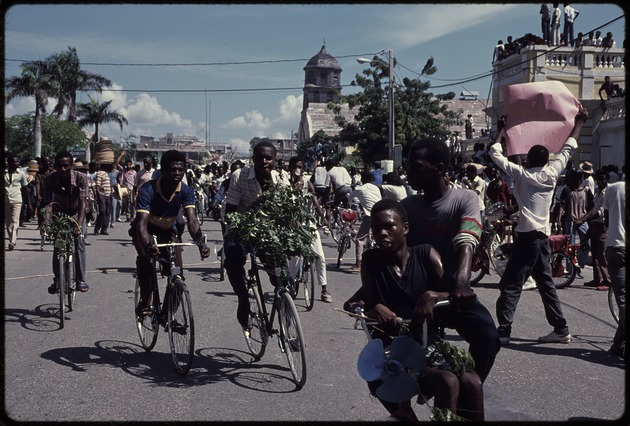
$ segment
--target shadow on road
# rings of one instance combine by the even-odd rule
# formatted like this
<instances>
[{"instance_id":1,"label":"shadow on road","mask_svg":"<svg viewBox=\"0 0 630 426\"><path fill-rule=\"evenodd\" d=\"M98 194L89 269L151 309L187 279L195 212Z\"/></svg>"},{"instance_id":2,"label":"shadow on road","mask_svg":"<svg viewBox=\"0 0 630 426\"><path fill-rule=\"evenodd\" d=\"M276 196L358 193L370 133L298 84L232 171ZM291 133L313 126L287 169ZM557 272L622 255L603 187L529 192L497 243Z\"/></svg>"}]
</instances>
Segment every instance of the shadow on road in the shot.
<instances>
[{"instance_id":1,"label":"shadow on road","mask_svg":"<svg viewBox=\"0 0 630 426\"><path fill-rule=\"evenodd\" d=\"M153 351L147 353L141 346L127 342L112 340L95 341L95 347L69 347L52 349L41 354L42 358L56 363L77 372L88 372L95 367L102 366L119 368L131 375L141 378L154 385L168 387L188 387L209 384L227 380L243 388L269 393L289 393L296 390L288 368L273 364L254 362L248 353L227 348L211 348L197 349L192 368L186 376L179 375L174 368L170 353ZM278 375L275 371L284 373Z\"/></svg>"},{"instance_id":2,"label":"shadow on road","mask_svg":"<svg viewBox=\"0 0 630 426\"><path fill-rule=\"evenodd\" d=\"M24 328L31 331L48 332L60 330L59 303L55 304L46 304L40 305L31 310L6 308L4 309L5 319L5 323L13 323L18 322Z\"/></svg>"},{"instance_id":3,"label":"shadow on road","mask_svg":"<svg viewBox=\"0 0 630 426\"><path fill-rule=\"evenodd\" d=\"M509 344L502 347L502 350L513 350L532 353L540 355L560 355L564 357L570 357L597 364L625 369L625 364L623 359L611 356L607 352L607 348L612 342L610 337L577 335L573 335L572 343L568 344L557 344L552 346L532 340L515 338L511 338ZM583 348L583 344L589 345L593 349ZM575 346L580 343L582 346Z\"/></svg>"}]
</instances>

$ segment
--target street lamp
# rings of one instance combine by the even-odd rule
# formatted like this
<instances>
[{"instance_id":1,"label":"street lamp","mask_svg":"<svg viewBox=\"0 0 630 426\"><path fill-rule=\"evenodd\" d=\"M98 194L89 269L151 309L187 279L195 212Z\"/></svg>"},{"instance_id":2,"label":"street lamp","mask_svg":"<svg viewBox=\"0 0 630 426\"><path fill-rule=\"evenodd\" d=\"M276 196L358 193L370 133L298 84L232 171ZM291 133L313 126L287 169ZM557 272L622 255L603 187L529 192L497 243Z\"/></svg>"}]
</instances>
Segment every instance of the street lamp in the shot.
<instances>
[{"instance_id":1,"label":"street lamp","mask_svg":"<svg viewBox=\"0 0 630 426\"><path fill-rule=\"evenodd\" d=\"M394 121L395 114L394 111L394 75L393 71L394 67L394 54L392 49L388 49L389 67L389 89L388 93L389 109L388 155L388 159L395 162L394 146L395 144ZM356 59L358 63L371 63L372 61L366 58L361 57ZM385 53L382 50L380 54ZM398 166L395 163L394 166Z\"/></svg>"}]
</instances>

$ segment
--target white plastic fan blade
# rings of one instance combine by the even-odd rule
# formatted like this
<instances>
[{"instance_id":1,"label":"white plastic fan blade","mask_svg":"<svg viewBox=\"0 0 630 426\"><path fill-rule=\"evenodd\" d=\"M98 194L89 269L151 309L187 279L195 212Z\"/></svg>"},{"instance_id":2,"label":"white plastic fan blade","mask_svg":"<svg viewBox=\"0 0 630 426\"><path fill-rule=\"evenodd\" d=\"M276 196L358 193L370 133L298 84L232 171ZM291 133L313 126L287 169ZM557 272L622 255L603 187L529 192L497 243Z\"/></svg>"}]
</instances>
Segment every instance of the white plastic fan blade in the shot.
<instances>
[{"instance_id":1,"label":"white plastic fan blade","mask_svg":"<svg viewBox=\"0 0 630 426\"><path fill-rule=\"evenodd\" d=\"M389 359L399 361L405 368L417 371L419 371L426 366L426 361L424 352L420 344L412 338L407 336L399 336L392 340L390 347L390 352Z\"/></svg>"},{"instance_id":2,"label":"white plastic fan blade","mask_svg":"<svg viewBox=\"0 0 630 426\"><path fill-rule=\"evenodd\" d=\"M384 383L376 389L376 394L380 399L391 402L398 403L409 400L419 392L419 387L415 379L404 371L401 371L400 374L393 375L389 375L384 378Z\"/></svg>"},{"instance_id":3,"label":"white plastic fan blade","mask_svg":"<svg viewBox=\"0 0 630 426\"><path fill-rule=\"evenodd\" d=\"M383 343L381 339L374 339L367 343L359 355L357 363L359 373L362 378L367 381L374 381L383 377L386 373L384 368L385 364L385 353Z\"/></svg>"}]
</instances>

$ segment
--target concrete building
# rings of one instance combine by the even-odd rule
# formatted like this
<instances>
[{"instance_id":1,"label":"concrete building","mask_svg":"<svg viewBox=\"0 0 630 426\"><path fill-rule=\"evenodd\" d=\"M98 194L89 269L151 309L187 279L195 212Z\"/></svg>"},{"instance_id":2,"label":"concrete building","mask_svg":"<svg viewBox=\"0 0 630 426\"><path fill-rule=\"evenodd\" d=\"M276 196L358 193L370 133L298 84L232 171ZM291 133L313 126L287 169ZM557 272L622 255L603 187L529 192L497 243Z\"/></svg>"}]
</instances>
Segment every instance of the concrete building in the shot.
<instances>
[{"instance_id":1,"label":"concrete building","mask_svg":"<svg viewBox=\"0 0 630 426\"><path fill-rule=\"evenodd\" d=\"M492 106L485 110L492 121L492 127L496 128L497 118L503 114L503 87L507 85L543 81L561 81L587 110L590 118L583 129L580 141L580 151L579 158L573 158L574 162L591 161L597 169L610 163L620 167L625 164L625 97L601 101L598 92L606 76L610 76L611 81L618 84L625 89L625 50L621 48L607 48L588 46L578 48L568 47L549 47L545 45L532 45L521 48L520 52L493 63L495 73L492 91Z\"/></svg>"}]
</instances>

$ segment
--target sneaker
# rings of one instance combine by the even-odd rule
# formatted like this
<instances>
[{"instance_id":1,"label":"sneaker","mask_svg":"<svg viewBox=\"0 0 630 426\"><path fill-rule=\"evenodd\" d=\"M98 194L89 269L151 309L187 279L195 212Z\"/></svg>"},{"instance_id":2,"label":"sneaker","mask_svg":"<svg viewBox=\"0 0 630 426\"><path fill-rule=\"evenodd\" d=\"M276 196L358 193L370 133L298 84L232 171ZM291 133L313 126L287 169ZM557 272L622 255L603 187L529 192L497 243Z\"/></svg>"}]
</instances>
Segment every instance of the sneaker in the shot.
<instances>
[{"instance_id":1,"label":"sneaker","mask_svg":"<svg viewBox=\"0 0 630 426\"><path fill-rule=\"evenodd\" d=\"M14 250L15 246L15 244L9 243L8 246L8 251L10 251Z\"/></svg>"},{"instance_id":2,"label":"sneaker","mask_svg":"<svg viewBox=\"0 0 630 426\"><path fill-rule=\"evenodd\" d=\"M570 343L571 339L571 337L570 333L564 334L565 335L558 334L552 331L552 332L547 335L538 338L538 342L545 343Z\"/></svg>"},{"instance_id":3,"label":"sneaker","mask_svg":"<svg viewBox=\"0 0 630 426\"><path fill-rule=\"evenodd\" d=\"M331 295L328 291L325 291L321 293L321 300L326 303L332 303L333 301L333 299Z\"/></svg>"},{"instance_id":4,"label":"sneaker","mask_svg":"<svg viewBox=\"0 0 630 426\"><path fill-rule=\"evenodd\" d=\"M89 290L89 286L84 282L78 282L76 288L76 290L82 292L86 292Z\"/></svg>"},{"instance_id":5,"label":"sneaker","mask_svg":"<svg viewBox=\"0 0 630 426\"><path fill-rule=\"evenodd\" d=\"M54 283L48 287L48 293L51 294L57 294L59 291L56 284Z\"/></svg>"},{"instance_id":6,"label":"sneaker","mask_svg":"<svg viewBox=\"0 0 630 426\"><path fill-rule=\"evenodd\" d=\"M534 279L530 277L529 277L524 284L522 289L523 291L536 289L537 287Z\"/></svg>"},{"instance_id":7,"label":"sneaker","mask_svg":"<svg viewBox=\"0 0 630 426\"><path fill-rule=\"evenodd\" d=\"M583 285L589 287L598 287L598 284L593 280L585 282L584 281Z\"/></svg>"},{"instance_id":8,"label":"sneaker","mask_svg":"<svg viewBox=\"0 0 630 426\"><path fill-rule=\"evenodd\" d=\"M109 227L111 228L115 228L115 227L114 223L111 223Z\"/></svg>"}]
</instances>

